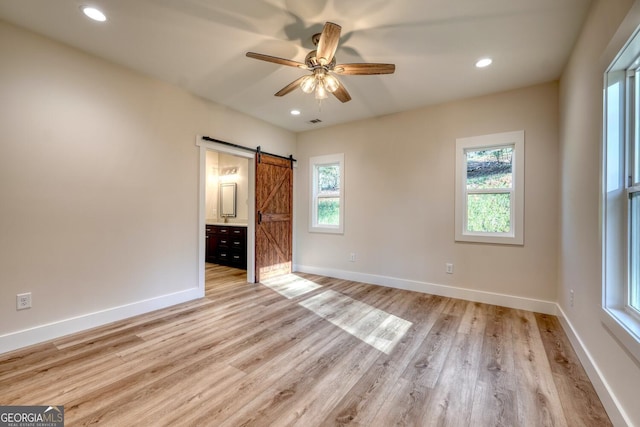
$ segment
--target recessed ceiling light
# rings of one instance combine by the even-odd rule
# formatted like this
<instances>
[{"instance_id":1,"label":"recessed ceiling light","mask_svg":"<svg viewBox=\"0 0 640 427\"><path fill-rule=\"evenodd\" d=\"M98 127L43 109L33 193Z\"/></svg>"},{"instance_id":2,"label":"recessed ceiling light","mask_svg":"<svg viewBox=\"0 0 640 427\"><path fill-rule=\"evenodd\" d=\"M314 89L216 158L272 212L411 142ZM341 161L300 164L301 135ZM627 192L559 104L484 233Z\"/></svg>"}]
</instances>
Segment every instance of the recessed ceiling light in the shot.
<instances>
[{"instance_id":1,"label":"recessed ceiling light","mask_svg":"<svg viewBox=\"0 0 640 427\"><path fill-rule=\"evenodd\" d=\"M490 58L483 58L479 60L478 60L475 65L478 68L483 68L488 66L492 64L492 59Z\"/></svg>"},{"instance_id":2,"label":"recessed ceiling light","mask_svg":"<svg viewBox=\"0 0 640 427\"><path fill-rule=\"evenodd\" d=\"M292 115L297 116L301 114L300 110L294 109L295 110L291 110L290 113Z\"/></svg>"},{"instance_id":3,"label":"recessed ceiling light","mask_svg":"<svg viewBox=\"0 0 640 427\"><path fill-rule=\"evenodd\" d=\"M107 20L106 16L103 12L96 8L88 6L83 6L81 9L84 14L91 19L99 22L103 22Z\"/></svg>"}]
</instances>

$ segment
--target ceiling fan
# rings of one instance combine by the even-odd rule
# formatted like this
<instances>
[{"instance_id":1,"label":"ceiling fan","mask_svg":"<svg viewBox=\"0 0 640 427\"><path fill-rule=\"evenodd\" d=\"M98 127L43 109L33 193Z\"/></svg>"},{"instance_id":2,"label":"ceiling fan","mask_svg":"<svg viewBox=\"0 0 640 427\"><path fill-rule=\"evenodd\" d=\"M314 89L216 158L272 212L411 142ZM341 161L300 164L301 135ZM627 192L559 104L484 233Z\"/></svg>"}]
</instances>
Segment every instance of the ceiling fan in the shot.
<instances>
[{"instance_id":1,"label":"ceiling fan","mask_svg":"<svg viewBox=\"0 0 640 427\"><path fill-rule=\"evenodd\" d=\"M274 96L284 96L299 87L306 93L315 92L315 98L321 100L328 97L327 93L331 93L343 103L351 100L351 96L343 85L334 75L361 75L392 74L395 70L395 64L366 63L336 64L335 53L338 46L341 30L341 26L331 22L326 22L321 33L313 35L312 40L317 49L308 53L304 63L292 60L251 52L246 53L247 57L310 71L314 74L300 77L277 92Z\"/></svg>"}]
</instances>

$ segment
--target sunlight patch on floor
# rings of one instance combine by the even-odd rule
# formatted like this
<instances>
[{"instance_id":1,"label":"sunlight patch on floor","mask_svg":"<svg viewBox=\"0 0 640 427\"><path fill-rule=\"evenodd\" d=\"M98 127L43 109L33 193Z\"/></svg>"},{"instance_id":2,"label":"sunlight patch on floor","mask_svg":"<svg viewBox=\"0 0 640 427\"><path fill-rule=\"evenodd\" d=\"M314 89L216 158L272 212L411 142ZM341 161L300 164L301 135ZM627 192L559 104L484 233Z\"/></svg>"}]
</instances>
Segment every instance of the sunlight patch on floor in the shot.
<instances>
[{"instance_id":1,"label":"sunlight patch on floor","mask_svg":"<svg viewBox=\"0 0 640 427\"><path fill-rule=\"evenodd\" d=\"M333 324L377 349L388 355L411 326L412 323L396 316L334 291L328 290L317 295L302 301L299 304L327 320Z\"/></svg>"},{"instance_id":2,"label":"sunlight patch on floor","mask_svg":"<svg viewBox=\"0 0 640 427\"><path fill-rule=\"evenodd\" d=\"M261 283L289 299L291 299L307 293L322 287L322 286L311 281L303 278L294 274L288 274L261 281Z\"/></svg>"}]
</instances>

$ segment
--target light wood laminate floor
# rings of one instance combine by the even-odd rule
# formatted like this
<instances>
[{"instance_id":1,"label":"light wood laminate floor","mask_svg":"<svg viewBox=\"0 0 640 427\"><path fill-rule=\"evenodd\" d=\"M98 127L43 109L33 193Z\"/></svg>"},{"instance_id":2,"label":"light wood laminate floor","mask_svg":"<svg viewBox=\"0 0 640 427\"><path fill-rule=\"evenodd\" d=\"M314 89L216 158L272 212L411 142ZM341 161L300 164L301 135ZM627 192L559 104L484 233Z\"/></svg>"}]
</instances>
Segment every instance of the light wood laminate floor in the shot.
<instances>
[{"instance_id":1,"label":"light wood laminate floor","mask_svg":"<svg viewBox=\"0 0 640 427\"><path fill-rule=\"evenodd\" d=\"M556 318L552 316L306 274L296 274L262 284L247 284L244 271L207 264L207 290L204 298L0 356L0 405L65 405L66 425L153 426L331 426L335 425L382 426L607 426L611 423Z\"/></svg>"}]
</instances>

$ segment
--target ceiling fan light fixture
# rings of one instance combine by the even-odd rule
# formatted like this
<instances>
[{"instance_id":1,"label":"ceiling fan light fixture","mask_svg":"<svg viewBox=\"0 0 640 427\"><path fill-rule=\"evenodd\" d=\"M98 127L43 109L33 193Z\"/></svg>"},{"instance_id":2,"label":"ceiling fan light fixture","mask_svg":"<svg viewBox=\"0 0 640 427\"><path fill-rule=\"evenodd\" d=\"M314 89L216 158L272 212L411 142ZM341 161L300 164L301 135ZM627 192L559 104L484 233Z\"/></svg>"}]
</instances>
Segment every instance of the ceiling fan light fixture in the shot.
<instances>
[{"instance_id":1,"label":"ceiling fan light fixture","mask_svg":"<svg viewBox=\"0 0 640 427\"><path fill-rule=\"evenodd\" d=\"M319 84L316 86L315 95L315 99L318 100L322 100L327 98L328 96L327 91L324 86L325 85Z\"/></svg>"},{"instance_id":2,"label":"ceiling fan light fixture","mask_svg":"<svg viewBox=\"0 0 640 427\"><path fill-rule=\"evenodd\" d=\"M302 79L301 84L300 82L300 87L304 93L311 93L316 89L317 83L315 75L309 75Z\"/></svg>"},{"instance_id":3,"label":"ceiling fan light fixture","mask_svg":"<svg viewBox=\"0 0 640 427\"><path fill-rule=\"evenodd\" d=\"M330 74L325 74L323 81L324 81L324 86L326 90L332 93L336 91L338 88L340 84L337 78Z\"/></svg>"}]
</instances>

